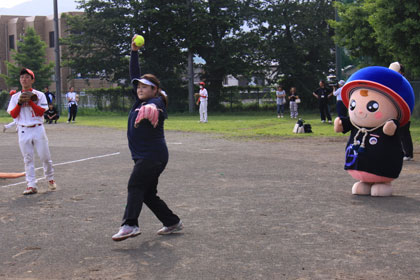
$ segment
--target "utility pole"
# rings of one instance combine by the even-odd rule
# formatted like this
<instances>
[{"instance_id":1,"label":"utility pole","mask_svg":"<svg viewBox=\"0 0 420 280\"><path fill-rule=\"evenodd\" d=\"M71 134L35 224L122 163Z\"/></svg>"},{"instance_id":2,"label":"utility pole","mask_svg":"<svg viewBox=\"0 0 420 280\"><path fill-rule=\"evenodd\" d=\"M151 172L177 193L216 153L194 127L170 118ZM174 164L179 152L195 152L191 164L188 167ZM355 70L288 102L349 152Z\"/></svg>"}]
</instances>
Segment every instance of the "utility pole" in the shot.
<instances>
[{"instance_id":1,"label":"utility pole","mask_svg":"<svg viewBox=\"0 0 420 280\"><path fill-rule=\"evenodd\" d=\"M335 47L335 53L336 71L336 76L337 80L341 80L342 78L342 70L341 72L342 67L341 50L341 49L336 42ZM335 21L339 21L339 19L337 7L334 8L335 14Z\"/></svg>"},{"instance_id":2,"label":"utility pole","mask_svg":"<svg viewBox=\"0 0 420 280\"><path fill-rule=\"evenodd\" d=\"M55 57L55 73L56 93L56 97L58 110L61 115L62 108L61 99L61 78L60 63L60 59L59 38L59 32L58 13L57 0L53 0L54 4L54 35Z\"/></svg>"},{"instance_id":3,"label":"utility pole","mask_svg":"<svg viewBox=\"0 0 420 280\"><path fill-rule=\"evenodd\" d=\"M194 101L193 97L194 85L193 86L194 80L193 59L193 55L190 45L188 48L188 99L189 111L191 114L194 110ZM191 24L191 5L190 1L192 0L187 0L188 18L188 23ZM188 33L187 37L187 43L191 45L191 38L190 33Z\"/></svg>"}]
</instances>

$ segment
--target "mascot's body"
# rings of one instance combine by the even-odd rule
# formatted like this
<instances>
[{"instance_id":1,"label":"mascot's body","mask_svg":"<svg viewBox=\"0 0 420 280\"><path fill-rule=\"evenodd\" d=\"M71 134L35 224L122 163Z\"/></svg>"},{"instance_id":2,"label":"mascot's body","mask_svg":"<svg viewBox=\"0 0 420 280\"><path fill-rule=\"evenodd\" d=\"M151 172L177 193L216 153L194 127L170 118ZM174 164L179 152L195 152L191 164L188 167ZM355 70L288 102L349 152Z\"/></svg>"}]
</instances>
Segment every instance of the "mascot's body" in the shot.
<instances>
[{"instance_id":1,"label":"mascot's body","mask_svg":"<svg viewBox=\"0 0 420 280\"><path fill-rule=\"evenodd\" d=\"M346 157L345 168L358 182L353 185L352 193L359 195L386 196L392 195L391 181L398 177L402 169L403 155L400 138L398 134L398 127L404 125L409 121L414 104L414 92L408 81L399 73L384 67L373 66L361 69L350 77L341 92L342 99L349 112L349 118L336 118L334 125L335 132L345 132L352 131L346 147Z\"/></svg>"}]
</instances>

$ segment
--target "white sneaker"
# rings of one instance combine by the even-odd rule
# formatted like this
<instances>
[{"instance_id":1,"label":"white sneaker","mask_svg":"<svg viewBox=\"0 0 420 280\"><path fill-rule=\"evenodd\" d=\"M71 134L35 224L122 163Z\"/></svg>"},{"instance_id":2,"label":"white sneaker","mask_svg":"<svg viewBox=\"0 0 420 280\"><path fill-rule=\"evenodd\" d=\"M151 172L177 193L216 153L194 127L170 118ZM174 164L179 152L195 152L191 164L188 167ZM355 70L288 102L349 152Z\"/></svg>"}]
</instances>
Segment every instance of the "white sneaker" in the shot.
<instances>
[{"instance_id":1,"label":"white sneaker","mask_svg":"<svg viewBox=\"0 0 420 280\"><path fill-rule=\"evenodd\" d=\"M48 180L48 186L49 190L53 191L56 190L56 184L54 180L50 180L49 182Z\"/></svg>"},{"instance_id":2,"label":"white sneaker","mask_svg":"<svg viewBox=\"0 0 420 280\"><path fill-rule=\"evenodd\" d=\"M25 191L22 193L25 195L29 195L38 193L37 192L37 188L35 187L27 187Z\"/></svg>"},{"instance_id":3,"label":"white sneaker","mask_svg":"<svg viewBox=\"0 0 420 280\"><path fill-rule=\"evenodd\" d=\"M403 159L405 161L410 161L414 159L411 157L404 156Z\"/></svg>"},{"instance_id":4,"label":"white sneaker","mask_svg":"<svg viewBox=\"0 0 420 280\"><path fill-rule=\"evenodd\" d=\"M112 239L115 241L120 241L124 240L128 238L137 236L141 234L139 227L135 226L124 225L122 226L121 226L118 233L112 236Z\"/></svg>"},{"instance_id":5,"label":"white sneaker","mask_svg":"<svg viewBox=\"0 0 420 280\"><path fill-rule=\"evenodd\" d=\"M182 221L180 220L178 223L172 226L167 227L165 226L160 229L157 233L159 235L165 235L170 234L175 232L180 231L184 228Z\"/></svg>"}]
</instances>

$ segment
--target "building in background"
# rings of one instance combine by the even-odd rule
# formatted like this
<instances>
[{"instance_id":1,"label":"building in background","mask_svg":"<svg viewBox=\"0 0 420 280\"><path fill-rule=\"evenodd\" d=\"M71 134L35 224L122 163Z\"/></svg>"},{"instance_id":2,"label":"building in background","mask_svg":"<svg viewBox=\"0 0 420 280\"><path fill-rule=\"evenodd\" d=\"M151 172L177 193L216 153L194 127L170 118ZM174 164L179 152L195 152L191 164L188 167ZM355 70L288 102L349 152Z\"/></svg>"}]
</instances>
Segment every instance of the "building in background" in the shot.
<instances>
[{"instance_id":1,"label":"building in background","mask_svg":"<svg viewBox=\"0 0 420 280\"><path fill-rule=\"evenodd\" d=\"M46 44L46 61L55 63L54 26L54 16L20 16L0 15L0 73L7 74L7 69L5 63L5 61L13 62L12 55L12 50L17 50L17 43L25 33L25 29L29 27L34 28L36 32ZM82 91L88 88L96 88L113 86L109 82L99 79L90 79L89 82L85 79L68 79L71 69L67 67L61 67L61 89L65 94L70 86L73 86L77 92ZM82 14L82 12L68 12L59 14L59 34L60 38L65 37L68 33L68 28L65 17L62 17L63 14L68 14L73 15ZM50 90L51 91L55 92L56 87L55 82L55 77L53 77L52 82L49 86ZM0 89L8 89L4 80L0 78ZM60 52L62 55L64 46L60 46Z\"/></svg>"}]
</instances>

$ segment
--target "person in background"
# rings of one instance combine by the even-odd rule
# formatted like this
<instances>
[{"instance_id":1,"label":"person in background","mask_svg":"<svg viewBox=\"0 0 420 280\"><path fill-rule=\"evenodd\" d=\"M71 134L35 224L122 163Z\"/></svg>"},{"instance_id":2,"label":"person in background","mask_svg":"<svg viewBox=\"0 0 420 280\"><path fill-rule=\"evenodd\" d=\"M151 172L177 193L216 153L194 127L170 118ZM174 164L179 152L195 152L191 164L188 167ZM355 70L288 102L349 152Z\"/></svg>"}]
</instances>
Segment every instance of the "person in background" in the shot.
<instances>
[{"instance_id":1,"label":"person in background","mask_svg":"<svg viewBox=\"0 0 420 280\"><path fill-rule=\"evenodd\" d=\"M409 120L406 125L400 127L400 134L401 142L404 154L403 160L408 161L414 160L413 159L413 146L412 139L410 131L410 126L411 122ZM399 73L404 76L405 72L403 65L398 62L394 62L390 64L389 69L391 69Z\"/></svg>"},{"instance_id":2,"label":"person in background","mask_svg":"<svg viewBox=\"0 0 420 280\"><path fill-rule=\"evenodd\" d=\"M46 97L48 104L53 104L55 100L55 95L49 91L49 89L47 85L44 89L44 93Z\"/></svg>"},{"instance_id":3,"label":"person in background","mask_svg":"<svg viewBox=\"0 0 420 280\"><path fill-rule=\"evenodd\" d=\"M74 87L70 87L69 90L70 91L66 94L66 98L68 102L69 116L67 123L70 123L70 121L75 122L75 120L77 112L77 104L78 106L77 99L77 95L75 91L74 93Z\"/></svg>"},{"instance_id":4,"label":"person in background","mask_svg":"<svg viewBox=\"0 0 420 280\"><path fill-rule=\"evenodd\" d=\"M286 102L286 93L281 85L277 87L276 96L277 110L278 118L283 118L284 111L284 107Z\"/></svg>"},{"instance_id":5,"label":"person in background","mask_svg":"<svg viewBox=\"0 0 420 280\"><path fill-rule=\"evenodd\" d=\"M296 87L291 87L290 91L290 95L288 96L290 108L290 117L293 118L297 118L298 114L298 105L296 101L299 97L296 93Z\"/></svg>"},{"instance_id":6,"label":"person in background","mask_svg":"<svg viewBox=\"0 0 420 280\"><path fill-rule=\"evenodd\" d=\"M336 106L336 110L339 118L340 117L346 117L347 115L347 109L342 100L341 95L341 90L345 83L345 81L344 80L340 80L338 83L338 87L337 89L333 88L334 93L334 97L335 95L337 99Z\"/></svg>"},{"instance_id":7,"label":"person in background","mask_svg":"<svg viewBox=\"0 0 420 280\"><path fill-rule=\"evenodd\" d=\"M327 117L329 123L332 123L332 121L328 104L328 98L332 96L333 92L329 88L325 87L325 83L322 79L319 83L319 88L317 89L313 92L313 96L318 99L319 103L319 107L321 120L324 124L326 122L325 117Z\"/></svg>"},{"instance_id":8,"label":"person in background","mask_svg":"<svg viewBox=\"0 0 420 280\"><path fill-rule=\"evenodd\" d=\"M197 101L197 105L199 104L200 123L207 123L207 113L208 97L208 93L205 87L205 83L204 82L200 82L199 85L200 86L199 97Z\"/></svg>"},{"instance_id":9,"label":"person in background","mask_svg":"<svg viewBox=\"0 0 420 280\"><path fill-rule=\"evenodd\" d=\"M44 114L45 122L49 124L52 124L52 122L57 123L57 121L59 118L59 114L57 110L54 106L53 104L48 104L48 108L49 107L45 112Z\"/></svg>"}]
</instances>

